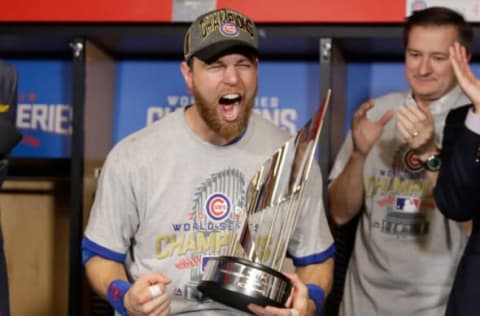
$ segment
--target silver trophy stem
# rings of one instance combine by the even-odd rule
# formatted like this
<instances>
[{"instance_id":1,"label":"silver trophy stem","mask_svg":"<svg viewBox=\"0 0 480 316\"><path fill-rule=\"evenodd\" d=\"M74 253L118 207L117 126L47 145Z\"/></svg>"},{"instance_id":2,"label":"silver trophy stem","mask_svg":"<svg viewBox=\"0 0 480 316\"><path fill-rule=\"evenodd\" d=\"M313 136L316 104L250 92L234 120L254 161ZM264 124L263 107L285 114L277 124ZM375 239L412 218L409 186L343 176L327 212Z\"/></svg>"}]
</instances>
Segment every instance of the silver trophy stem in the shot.
<instances>
[{"instance_id":1,"label":"silver trophy stem","mask_svg":"<svg viewBox=\"0 0 480 316\"><path fill-rule=\"evenodd\" d=\"M270 225L269 230L267 235L267 239L265 243L265 245L269 245L270 244L274 229L274 224ZM272 222L273 223L277 222L276 221L281 208L280 205L277 205L275 208L273 217ZM281 234L281 229L280 232L279 234Z\"/></svg>"},{"instance_id":2,"label":"silver trophy stem","mask_svg":"<svg viewBox=\"0 0 480 316\"><path fill-rule=\"evenodd\" d=\"M293 199L289 198L288 205L286 209L286 213L287 213L286 217L282 223L280 230L278 234L279 238L274 249L272 258L270 262L272 268L278 270L276 263L278 256L280 252L281 244L285 243L283 238L280 236L285 236L285 231L289 228L287 227L291 225L288 225L292 210Z\"/></svg>"},{"instance_id":3,"label":"silver trophy stem","mask_svg":"<svg viewBox=\"0 0 480 316\"><path fill-rule=\"evenodd\" d=\"M279 213L280 213L282 200L285 200L285 196L288 192L288 185L279 181L276 181L277 184L276 189L280 191L280 194L277 194L278 198L273 202L275 206L273 214L273 218L271 222L267 236L267 241L266 239L265 245L269 245L271 241L275 225L272 223L276 223ZM284 150L279 151L280 155L280 159L278 159L276 167L275 172L277 176L281 176L281 171L286 169L285 166L287 161L289 164L289 157L288 155L291 144L287 142L282 149ZM279 233L281 236L285 223L285 219L282 223L282 227ZM259 224L261 227L263 216ZM290 170L287 171L290 173Z\"/></svg>"},{"instance_id":4,"label":"silver trophy stem","mask_svg":"<svg viewBox=\"0 0 480 316\"><path fill-rule=\"evenodd\" d=\"M248 206L246 211L242 212L242 215L239 219L239 225L232 241L230 249L231 250L227 253L231 256L236 256L239 250L237 245L241 245L243 250L244 254L249 253L255 248L250 234L248 242L245 239L245 235L249 233L248 220L248 216L253 213L257 206L259 198L261 187L261 183L260 179L262 178L265 169L263 164L254 177L251 181L254 185L251 194Z\"/></svg>"},{"instance_id":5,"label":"silver trophy stem","mask_svg":"<svg viewBox=\"0 0 480 316\"><path fill-rule=\"evenodd\" d=\"M297 172L293 171L294 175L294 182L291 188L291 194L286 212L286 217L282 224L279 236L291 236L293 229L296 225L297 215L300 206L301 194L299 197L298 192L302 193L304 185L305 185L304 176L300 171L305 170L305 165L309 162L311 162L308 157L313 155L313 152L309 155L304 155L301 160ZM273 257L271 263L272 268L280 270L283 264L284 255L287 249L287 240L280 237L276 245ZM305 149L307 153L309 149L313 149L308 146ZM279 255L281 255L280 263L277 263ZM292 168L295 169L294 165Z\"/></svg>"},{"instance_id":6,"label":"silver trophy stem","mask_svg":"<svg viewBox=\"0 0 480 316\"><path fill-rule=\"evenodd\" d=\"M299 200L294 197L290 200L287 218L284 223L289 223L287 226L287 231L286 233L282 231L280 234L283 234L280 236L290 236L296 226L297 218L298 218ZM277 244L274 255L272 259L272 263L271 267L274 269L279 270L282 268L284 259L288 244L288 240L282 238ZM296 193L293 194L296 195Z\"/></svg>"}]
</instances>

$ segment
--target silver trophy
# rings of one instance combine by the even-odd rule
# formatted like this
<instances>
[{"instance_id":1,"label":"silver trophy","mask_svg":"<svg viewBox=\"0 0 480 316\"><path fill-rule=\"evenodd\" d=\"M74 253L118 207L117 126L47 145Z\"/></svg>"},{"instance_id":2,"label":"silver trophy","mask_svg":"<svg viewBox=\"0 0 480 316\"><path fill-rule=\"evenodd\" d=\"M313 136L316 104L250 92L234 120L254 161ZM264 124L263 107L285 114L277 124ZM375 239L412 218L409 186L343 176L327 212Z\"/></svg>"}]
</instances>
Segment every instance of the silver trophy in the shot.
<instances>
[{"instance_id":1,"label":"silver trophy","mask_svg":"<svg viewBox=\"0 0 480 316\"><path fill-rule=\"evenodd\" d=\"M198 289L207 297L235 308L249 312L247 306L251 303L264 306L284 307L292 289L291 281L280 272L286 253L289 240L294 230L301 207L305 189L312 165L325 115L330 101L331 90L328 91L315 116L301 128L294 137L288 141L269 158L258 170L248 185L246 199L246 209L239 214L235 231L229 245L227 255L210 258L207 263Z\"/></svg>"}]
</instances>

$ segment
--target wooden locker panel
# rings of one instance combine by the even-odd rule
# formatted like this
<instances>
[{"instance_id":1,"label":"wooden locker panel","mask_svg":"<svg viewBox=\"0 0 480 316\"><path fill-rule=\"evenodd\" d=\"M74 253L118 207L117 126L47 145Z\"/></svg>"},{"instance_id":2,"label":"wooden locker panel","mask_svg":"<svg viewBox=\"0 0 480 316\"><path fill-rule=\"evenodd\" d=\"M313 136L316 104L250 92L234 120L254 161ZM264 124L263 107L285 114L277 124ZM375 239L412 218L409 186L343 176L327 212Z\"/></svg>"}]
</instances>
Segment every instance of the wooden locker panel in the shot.
<instances>
[{"instance_id":1,"label":"wooden locker panel","mask_svg":"<svg viewBox=\"0 0 480 316\"><path fill-rule=\"evenodd\" d=\"M68 202L69 194L67 190L68 186L66 181L6 181L0 194L1 222L4 236L9 280L11 316L36 316L67 315L68 259Z\"/></svg>"}]
</instances>

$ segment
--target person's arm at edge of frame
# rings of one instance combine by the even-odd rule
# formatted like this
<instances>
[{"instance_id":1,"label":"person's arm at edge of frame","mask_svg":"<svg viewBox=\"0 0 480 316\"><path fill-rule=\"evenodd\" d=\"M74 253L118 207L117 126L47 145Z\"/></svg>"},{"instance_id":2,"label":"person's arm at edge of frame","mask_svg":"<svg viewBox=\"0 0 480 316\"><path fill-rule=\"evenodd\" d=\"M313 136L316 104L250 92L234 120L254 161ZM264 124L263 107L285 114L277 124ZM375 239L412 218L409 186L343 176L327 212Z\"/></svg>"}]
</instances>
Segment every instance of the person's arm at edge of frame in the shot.
<instances>
[{"instance_id":1,"label":"person's arm at edge of frame","mask_svg":"<svg viewBox=\"0 0 480 316\"><path fill-rule=\"evenodd\" d=\"M462 174L469 171L462 170L464 162L469 163L466 159L465 155L461 154L454 154L454 152L459 150L454 148L458 145L458 139L463 131L454 132L458 127L454 126L459 123L453 123L458 119L453 117L462 113L457 110L453 110L448 114L445 127L441 154L442 160L442 165L438 174L438 179L433 190L434 198L438 208L446 217L457 221L464 231L469 235L472 229L472 223L471 219L473 215L472 210L461 203L460 202L465 198L460 196L460 192L464 192L460 188L464 183ZM464 148L462 143L459 148ZM467 158L472 160L472 157ZM468 200L474 196L471 196Z\"/></svg>"},{"instance_id":2,"label":"person's arm at edge of frame","mask_svg":"<svg viewBox=\"0 0 480 316\"><path fill-rule=\"evenodd\" d=\"M462 176L468 174L475 169L479 152L474 153L475 163L472 159L471 154L467 154L464 149L471 148L479 150L477 143L477 136L480 135L480 81L473 72L469 64L471 60L471 53L462 45L458 41L449 48L449 58L456 76L459 85L463 91L471 101L473 105L466 109L457 109L450 111L447 117L444 133L444 145L445 163L441 168L448 177L442 177L443 183L442 188L435 188L440 191L446 196L452 197L452 203L443 202L456 210L445 210L452 218L465 207L464 201L470 201L474 198L473 188L476 183L467 181L475 178L470 174L471 178ZM463 214L460 216L465 218L470 216L470 210ZM465 190L469 187L473 189L467 194ZM460 127L456 125L463 119L463 123ZM441 190L448 187L449 191ZM435 192L436 195L441 192ZM459 190L461 186L463 190Z\"/></svg>"},{"instance_id":3,"label":"person's arm at edge of frame","mask_svg":"<svg viewBox=\"0 0 480 316\"><path fill-rule=\"evenodd\" d=\"M478 123L480 114L480 82L470 68L469 63L471 59L471 55L464 46L457 42L449 48L449 58L456 76L458 83L464 92L472 102L474 106L468 110L463 126L459 128L458 132L454 133L458 128L455 127L457 121L462 110L458 109L451 111L447 115L442 148L442 166L439 173L439 181L435 183L433 194L438 207L446 216L459 222L463 229L469 234L472 230L471 211L464 205L460 206L460 202L464 198L460 198L458 184L464 182L459 173L459 170L464 168L464 164L469 165L470 161L465 159L465 154L458 155L453 152L458 150L453 147L462 146L469 148L469 144L461 145L457 142L466 142L465 137L469 138L473 133L479 134L480 128ZM462 139L456 139L459 134ZM466 168L463 172L469 173ZM467 201L474 197L470 196ZM451 200L448 203L448 196Z\"/></svg>"}]
</instances>

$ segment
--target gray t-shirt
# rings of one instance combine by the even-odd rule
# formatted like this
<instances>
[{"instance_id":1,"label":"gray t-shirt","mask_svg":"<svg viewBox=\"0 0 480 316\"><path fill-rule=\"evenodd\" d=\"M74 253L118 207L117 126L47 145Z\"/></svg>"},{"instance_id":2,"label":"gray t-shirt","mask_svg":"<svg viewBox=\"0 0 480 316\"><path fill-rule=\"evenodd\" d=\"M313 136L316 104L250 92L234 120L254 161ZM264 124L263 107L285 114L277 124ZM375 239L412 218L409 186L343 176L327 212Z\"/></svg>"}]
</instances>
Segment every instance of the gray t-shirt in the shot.
<instances>
[{"instance_id":1,"label":"gray t-shirt","mask_svg":"<svg viewBox=\"0 0 480 316\"><path fill-rule=\"evenodd\" d=\"M196 300L197 292L196 288L206 261L210 257L225 253L234 226L234 218L237 209L245 207L245 198L246 187L259 166L277 150L289 138L288 134L256 114L252 114L248 128L240 140L227 146L216 146L202 140L192 132L186 123L183 110L179 110L121 141L108 156L100 177L98 188L85 236L92 241L110 250L124 254L132 250L133 258L128 256L125 265L130 279L134 280L144 273L160 272L172 280L168 290L172 298L172 314L204 311L204 315L227 314L239 315L239 312L210 301L200 302ZM295 258L319 258L331 248L333 242L324 212L321 196L321 175L317 166L313 178L319 193L315 198L314 207L302 210L297 227L289 244L288 252Z\"/></svg>"},{"instance_id":2,"label":"gray t-shirt","mask_svg":"<svg viewBox=\"0 0 480 316\"><path fill-rule=\"evenodd\" d=\"M436 207L432 194L432 187L421 164L412 157L412 152L396 128L396 117L386 125L382 135L368 155L364 168L364 184L365 192L364 209L357 228L354 248L347 272L343 299L340 309L340 315L354 316L373 315L403 316L407 315L438 316L444 314L447 300L452 284L455 270L464 248L466 237L458 224L444 217ZM437 144L441 144L446 116L449 110L470 102L457 87L439 100L429 105L429 109L435 119L435 139ZM393 93L374 100L375 107L367 113L370 120L378 120L386 111L397 108L402 105L416 106L410 93ZM349 133L339 153L329 178L333 180L342 172L352 152L353 144L351 133Z\"/></svg>"}]
</instances>

